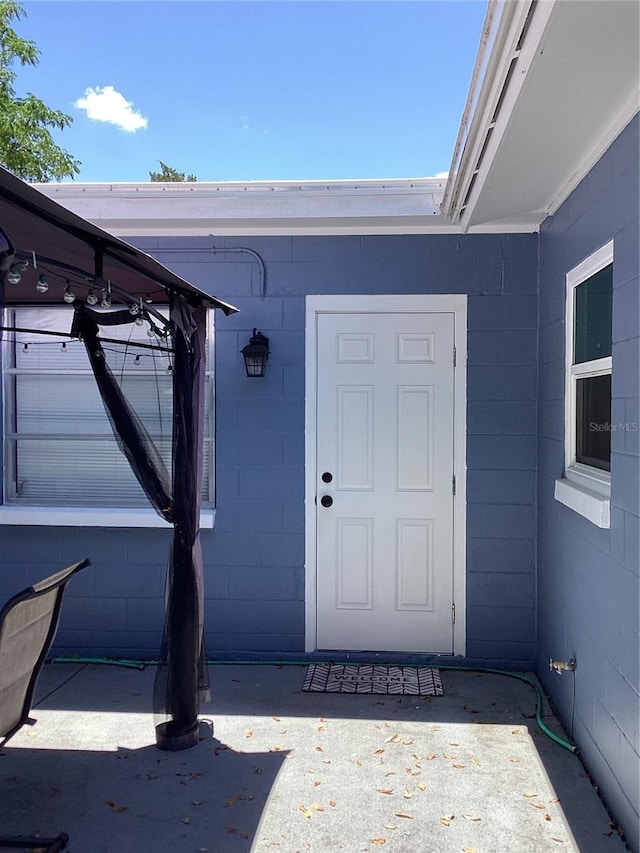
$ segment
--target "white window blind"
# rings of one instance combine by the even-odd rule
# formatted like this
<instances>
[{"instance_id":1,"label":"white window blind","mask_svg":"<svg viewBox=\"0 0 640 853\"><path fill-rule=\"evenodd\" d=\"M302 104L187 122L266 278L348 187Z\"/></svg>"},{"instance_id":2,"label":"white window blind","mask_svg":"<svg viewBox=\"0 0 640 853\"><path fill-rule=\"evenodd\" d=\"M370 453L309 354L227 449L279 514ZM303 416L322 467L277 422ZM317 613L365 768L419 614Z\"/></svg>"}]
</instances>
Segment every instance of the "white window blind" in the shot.
<instances>
[{"instance_id":1,"label":"white window blind","mask_svg":"<svg viewBox=\"0 0 640 853\"><path fill-rule=\"evenodd\" d=\"M5 503L27 505L118 507L148 506L148 502L114 436L86 356L84 344L67 338L38 335L34 332L7 333L3 356L5 417L4 440ZM147 336L147 326L132 325L100 328L101 336L122 340L124 344L104 343L108 364L118 379L125 395L159 450L171 476L172 400L172 358L165 353L131 346L135 342L157 344L159 340ZM69 332L74 311L66 307L54 308L20 308L6 311L5 324L24 329ZM212 507L213 397L212 353L208 351L205 403L205 433L202 504ZM209 312L208 350L213 348L213 312Z\"/></svg>"}]
</instances>

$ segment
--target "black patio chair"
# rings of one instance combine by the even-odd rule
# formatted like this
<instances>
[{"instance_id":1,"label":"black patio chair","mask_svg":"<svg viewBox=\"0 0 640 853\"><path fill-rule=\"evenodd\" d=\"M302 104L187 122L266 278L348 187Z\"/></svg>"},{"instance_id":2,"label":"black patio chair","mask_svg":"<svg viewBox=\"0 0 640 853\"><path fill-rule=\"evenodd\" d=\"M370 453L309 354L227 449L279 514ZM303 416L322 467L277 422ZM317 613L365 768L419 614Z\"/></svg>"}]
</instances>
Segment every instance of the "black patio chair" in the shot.
<instances>
[{"instance_id":1,"label":"black patio chair","mask_svg":"<svg viewBox=\"0 0 640 853\"><path fill-rule=\"evenodd\" d=\"M50 576L17 594L6 603L0 612L0 748L24 725L36 723L29 715L37 681L57 631L62 601L66 586L72 576L91 564L87 558ZM0 837L0 848L40 850L53 853L64 850L68 841L67 833L60 833L56 838L22 837Z\"/></svg>"}]
</instances>

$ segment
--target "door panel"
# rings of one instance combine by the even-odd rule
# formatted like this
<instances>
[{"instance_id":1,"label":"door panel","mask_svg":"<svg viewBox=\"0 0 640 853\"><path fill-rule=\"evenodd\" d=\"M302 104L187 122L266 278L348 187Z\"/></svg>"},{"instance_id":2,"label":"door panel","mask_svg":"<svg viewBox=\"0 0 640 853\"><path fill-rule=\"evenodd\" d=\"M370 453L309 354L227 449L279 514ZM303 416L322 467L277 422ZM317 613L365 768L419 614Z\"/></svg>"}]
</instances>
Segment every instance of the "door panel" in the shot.
<instances>
[{"instance_id":1,"label":"door panel","mask_svg":"<svg viewBox=\"0 0 640 853\"><path fill-rule=\"evenodd\" d=\"M454 314L442 313L319 313L317 332L317 499L316 503L317 557L317 648L326 649L452 653L453 554L453 380ZM330 471L333 480L323 483L321 473Z\"/></svg>"}]
</instances>

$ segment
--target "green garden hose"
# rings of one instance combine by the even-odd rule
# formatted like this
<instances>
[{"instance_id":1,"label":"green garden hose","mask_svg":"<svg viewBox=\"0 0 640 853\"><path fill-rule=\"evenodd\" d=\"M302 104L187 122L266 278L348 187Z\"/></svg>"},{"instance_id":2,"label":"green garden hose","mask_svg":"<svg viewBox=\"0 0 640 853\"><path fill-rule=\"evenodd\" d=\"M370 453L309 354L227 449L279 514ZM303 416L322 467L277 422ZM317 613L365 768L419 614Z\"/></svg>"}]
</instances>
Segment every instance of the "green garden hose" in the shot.
<instances>
[{"instance_id":1,"label":"green garden hose","mask_svg":"<svg viewBox=\"0 0 640 853\"><path fill-rule=\"evenodd\" d=\"M453 665L435 664L436 668L454 671L464 671L500 675L517 679L524 682L534 689L536 696L536 722L541 732L557 744L573 753L577 753L578 748L554 733L544 722L542 718L542 710L544 698L539 685L525 674L490 668ZM143 661L135 660L83 657L70 657L54 657L51 663L106 664L141 670L148 666L159 665L160 661L154 660ZM274 666L305 666L321 663L317 661L257 661L209 660L208 665L251 665ZM333 664L343 663L350 666L353 661L332 661Z\"/></svg>"}]
</instances>

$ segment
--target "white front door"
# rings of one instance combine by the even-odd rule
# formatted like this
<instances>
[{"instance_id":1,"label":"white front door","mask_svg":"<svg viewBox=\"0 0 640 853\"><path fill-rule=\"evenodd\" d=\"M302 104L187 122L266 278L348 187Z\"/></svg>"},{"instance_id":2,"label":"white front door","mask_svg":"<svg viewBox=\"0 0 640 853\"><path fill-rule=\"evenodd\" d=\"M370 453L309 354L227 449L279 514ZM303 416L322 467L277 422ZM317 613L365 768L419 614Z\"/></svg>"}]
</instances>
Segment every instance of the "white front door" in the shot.
<instances>
[{"instance_id":1,"label":"white front door","mask_svg":"<svg viewBox=\"0 0 640 853\"><path fill-rule=\"evenodd\" d=\"M362 312L316 313L316 406L315 526L316 534L316 643L318 649L453 653L454 553L454 312Z\"/></svg>"}]
</instances>

